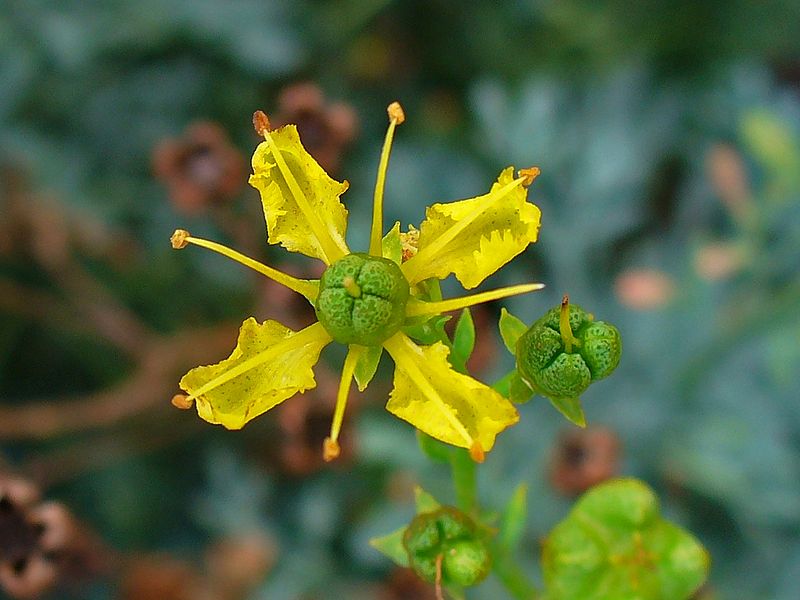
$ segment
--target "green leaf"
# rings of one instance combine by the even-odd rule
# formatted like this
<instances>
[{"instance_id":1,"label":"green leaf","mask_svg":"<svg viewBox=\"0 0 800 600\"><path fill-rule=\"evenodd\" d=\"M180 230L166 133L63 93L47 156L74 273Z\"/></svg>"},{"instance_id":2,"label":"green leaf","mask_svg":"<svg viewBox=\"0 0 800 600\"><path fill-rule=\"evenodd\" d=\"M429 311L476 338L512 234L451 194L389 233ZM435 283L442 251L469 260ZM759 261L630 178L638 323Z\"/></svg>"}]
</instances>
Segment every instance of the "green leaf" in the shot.
<instances>
[{"instance_id":1,"label":"green leaf","mask_svg":"<svg viewBox=\"0 0 800 600\"><path fill-rule=\"evenodd\" d=\"M510 378L507 398L516 404L520 404L528 402L533 395L533 392L526 382L521 378L516 370L514 370Z\"/></svg>"},{"instance_id":2,"label":"green leaf","mask_svg":"<svg viewBox=\"0 0 800 600\"><path fill-rule=\"evenodd\" d=\"M547 397L551 404L565 417L571 422L576 425L583 428L587 425L584 412L579 398L569 398Z\"/></svg>"},{"instance_id":3,"label":"green leaf","mask_svg":"<svg viewBox=\"0 0 800 600\"><path fill-rule=\"evenodd\" d=\"M398 220L382 240L382 256L391 260L397 264L400 265L402 261L402 244L400 236L400 223Z\"/></svg>"},{"instance_id":4,"label":"green leaf","mask_svg":"<svg viewBox=\"0 0 800 600\"><path fill-rule=\"evenodd\" d=\"M382 346L369 346L365 347L355 366L354 377L357 383L358 389L361 393L364 391L369 383L375 375L383 350Z\"/></svg>"},{"instance_id":5,"label":"green leaf","mask_svg":"<svg viewBox=\"0 0 800 600\"><path fill-rule=\"evenodd\" d=\"M475 329L469 308L465 308L462 313L457 323L454 333L449 361L455 370L462 373L467 373L466 363L472 353L475 343Z\"/></svg>"},{"instance_id":6,"label":"green leaf","mask_svg":"<svg viewBox=\"0 0 800 600\"><path fill-rule=\"evenodd\" d=\"M417 514L422 514L435 511L442 506L433 496L422 488L418 486L414 489Z\"/></svg>"},{"instance_id":7,"label":"green leaf","mask_svg":"<svg viewBox=\"0 0 800 600\"><path fill-rule=\"evenodd\" d=\"M604 483L587 492L576 504L568 516L554 528L546 540L543 549L543 568L548 600L600 600L628 598L640 600L687 600L705 580L709 566L709 557L705 549L692 535L661 517L656 496L644 483L634 479L621 479Z\"/></svg>"},{"instance_id":8,"label":"green leaf","mask_svg":"<svg viewBox=\"0 0 800 600\"><path fill-rule=\"evenodd\" d=\"M371 539L369 544L396 563L398 565L402 567L409 567L408 553L402 543L404 534L407 528L404 526L393 532L384 536Z\"/></svg>"},{"instance_id":9,"label":"green leaf","mask_svg":"<svg viewBox=\"0 0 800 600\"><path fill-rule=\"evenodd\" d=\"M513 551L516 547L523 533L527 517L527 486L521 483L517 488L506 506L502 516L498 538L498 544L505 550L509 552Z\"/></svg>"},{"instance_id":10,"label":"green leaf","mask_svg":"<svg viewBox=\"0 0 800 600\"><path fill-rule=\"evenodd\" d=\"M504 308L502 308L499 323L500 334L506 347L512 354L516 355L516 345L519 338L528 328L523 321L513 315Z\"/></svg>"},{"instance_id":11,"label":"green leaf","mask_svg":"<svg viewBox=\"0 0 800 600\"><path fill-rule=\"evenodd\" d=\"M445 324L449 321L451 317L446 315L437 315L418 323L414 323L403 326L402 331L408 336L425 345L430 345L439 342L445 343L449 347L451 343L445 329Z\"/></svg>"}]
</instances>

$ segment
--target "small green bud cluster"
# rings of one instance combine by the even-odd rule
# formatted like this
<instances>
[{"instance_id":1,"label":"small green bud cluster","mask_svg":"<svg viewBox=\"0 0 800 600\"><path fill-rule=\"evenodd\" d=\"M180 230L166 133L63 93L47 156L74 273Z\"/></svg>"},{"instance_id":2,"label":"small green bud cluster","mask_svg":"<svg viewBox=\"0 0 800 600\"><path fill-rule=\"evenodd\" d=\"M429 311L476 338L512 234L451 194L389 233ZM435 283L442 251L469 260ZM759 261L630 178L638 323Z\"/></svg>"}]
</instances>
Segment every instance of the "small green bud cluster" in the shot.
<instances>
[{"instance_id":1,"label":"small green bud cluster","mask_svg":"<svg viewBox=\"0 0 800 600\"><path fill-rule=\"evenodd\" d=\"M408 554L411 568L422 578L430 582L435 582L437 578L437 568L440 568L441 580L443 584L465 587L477 584L487 576L491 567L491 556L486 543L481 537L475 524L467 515L453 507L443 506L435 511L417 515L406 529L403 539L403 544Z\"/></svg>"},{"instance_id":2,"label":"small green bud cluster","mask_svg":"<svg viewBox=\"0 0 800 600\"><path fill-rule=\"evenodd\" d=\"M397 264L388 259L358 253L345 256L328 267L321 278L315 310L319 320L334 340L344 344L357 344L365 346L375 346L381 344L399 330L405 318L406 305L409 295L409 284Z\"/></svg>"},{"instance_id":3,"label":"small green bud cluster","mask_svg":"<svg viewBox=\"0 0 800 600\"><path fill-rule=\"evenodd\" d=\"M534 323L517 341L517 369L520 375L533 391L549 398L559 399L576 398L585 391L592 382L606 377L614 371L620 360L622 346L619 331L613 325L600 321L594 321L592 316L578 306L569 304L567 298L560 306L554 307Z\"/></svg>"}]
</instances>

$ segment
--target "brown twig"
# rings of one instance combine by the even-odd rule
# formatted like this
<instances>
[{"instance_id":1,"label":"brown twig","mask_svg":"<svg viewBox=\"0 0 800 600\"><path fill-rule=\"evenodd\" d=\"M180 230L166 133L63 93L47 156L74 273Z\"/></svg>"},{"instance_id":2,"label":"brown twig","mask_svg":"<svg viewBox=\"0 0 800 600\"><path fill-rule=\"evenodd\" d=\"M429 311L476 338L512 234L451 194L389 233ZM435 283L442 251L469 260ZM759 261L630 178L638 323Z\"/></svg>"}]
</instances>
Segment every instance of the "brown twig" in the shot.
<instances>
[{"instance_id":1,"label":"brown twig","mask_svg":"<svg viewBox=\"0 0 800 600\"><path fill-rule=\"evenodd\" d=\"M134 373L118 386L95 393L61 400L47 398L28 402L20 406L0 406L0 440L42 439L91 429L111 426L162 403L168 403L175 390L177 378L184 371L196 365L219 360L224 353L232 347L236 334L236 326L229 324L183 332L168 337L151 339Z\"/></svg>"}]
</instances>

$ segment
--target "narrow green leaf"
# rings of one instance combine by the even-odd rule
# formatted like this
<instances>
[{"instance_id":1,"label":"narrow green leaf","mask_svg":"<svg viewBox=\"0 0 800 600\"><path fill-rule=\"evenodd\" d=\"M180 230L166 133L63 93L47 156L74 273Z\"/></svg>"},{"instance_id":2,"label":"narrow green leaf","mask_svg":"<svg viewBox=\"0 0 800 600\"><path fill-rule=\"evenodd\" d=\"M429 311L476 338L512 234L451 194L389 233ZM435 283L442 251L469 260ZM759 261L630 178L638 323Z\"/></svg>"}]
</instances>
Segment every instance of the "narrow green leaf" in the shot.
<instances>
[{"instance_id":1,"label":"narrow green leaf","mask_svg":"<svg viewBox=\"0 0 800 600\"><path fill-rule=\"evenodd\" d=\"M449 348L451 344L449 337L444 328L446 323L450 318L450 316L444 315L437 315L426 320L420 323L414 323L409 325L405 325L401 330L407 335L424 345L431 345L438 341L445 343Z\"/></svg>"},{"instance_id":2,"label":"narrow green leaf","mask_svg":"<svg viewBox=\"0 0 800 600\"><path fill-rule=\"evenodd\" d=\"M400 237L400 223L398 220L388 233L382 238L382 256L391 260L397 264L400 265L402 261L402 243Z\"/></svg>"},{"instance_id":3,"label":"narrow green leaf","mask_svg":"<svg viewBox=\"0 0 800 600\"><path fill-rule=\"evenodd\" d=\"M516 343L519 338L528 328L523 321L513 315L504 308L502 308L499 323L500 334L506 347L511 354L516 354Z\"/></svg>"},{"instance_id":4,"label":"narrow green leaf","mask_svg":"<svg viewBox=\"0 0 800 600\"><path fill-rule=\"evenodd\" d=\"M374 376L376 372L383 350L382 346L370 346L365 348L358 360L355 367L354 375L359 391L363 392Z\"/></svg>"},{"instance_id":5,"label":"narrow green leaf","mask_svg":"<svg viewBox=\"0 0 800 600\"><path fill-rule=\"evenodd\" d=\"M402 542L406 527L404 526L393 532L384 536L371 539L369 544L396 563L398 565L402 567L409 567L409 561L407 552Z\"/></svg>"},{"instance_id":6,"label":"narrow green leaf","mask_svg":"<svg viewBox=\"0 0 800 600\"><path fill-rule=\"evenodd\" d=\"M475 343L475 329L470 310L466 307L462 312L455 329L452 344L452 348L449 357L449 361L455 370L461 373L467 374L466 363L472 353Z\"/></svg>"},{"instance_id":7,"label":"narrow green leaf","mask_svg":"<svg viewBox=\"0 0 800 600\"><path fill-rule=\"evenodd\" d=\"M433 496L417 485L414 490L415 494L415 501L418 514L428 513L436 510L442 506Z\"/></svg>"},{"instance_id":8,"label":"narrow green leaf","mask_svg":"<svg viewBox=\"0 0 800 600\"><path fill-rule=\"evenodd\" d=\"M579 398L552 398L548 397L548 399L553 406L565 417L571 422L576 425L583 428L586 426L586 421L584 412Z\"/></svg>"},{"instance_id":9,"label":"narrow green leaf","mask_svg":"<svg viewBox=\"0 0 800 600\"><path fill-rule=\"evenodd\" d=\"M527 486L521 483L514 492L503 513L498 538L499 545L508 552L514 552L524 531L525 525L527 518Z\"/></svg>"},{"instance_id":10,"label":"narrow green leaf","mask_svg":"<svg viewBox=\"0 0 800 600\"><path fill-rule=\"evenodd\" d=\"M514 370L509 382L508 397L510 401L516 404L522 404L527 402L533 397L533 392L526 382L521 378L516 370Z\"/></svg>"}]
</instances>

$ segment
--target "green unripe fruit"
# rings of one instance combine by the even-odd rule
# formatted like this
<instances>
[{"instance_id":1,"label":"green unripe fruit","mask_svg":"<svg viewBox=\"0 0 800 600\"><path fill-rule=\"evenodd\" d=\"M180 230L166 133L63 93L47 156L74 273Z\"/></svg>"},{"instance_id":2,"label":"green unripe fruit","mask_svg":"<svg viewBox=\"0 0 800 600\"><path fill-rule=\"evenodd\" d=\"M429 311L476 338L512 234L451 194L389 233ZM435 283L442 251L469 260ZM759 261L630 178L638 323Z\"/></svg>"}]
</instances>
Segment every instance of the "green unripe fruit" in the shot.
<instances>
[{"instance_id":1,"label":"green unripe fruit","mask_svg":"<svg viewBox=\"0 0 800 600\"><path fill-rule=\"evenodd\" d=\"M463 587L473 586L483 580L489 573L491 566L491 558L488 548L484 543L474 540L465 540L454 543L444 555L442 567L443 571L443 579L448 582Z\"/></svg>"},{"instance_id":2,"label":"green unripe fruit","mask_svg":"<svg viewBox=\"0 0 800 600\"><path fill-rule=\"evenodd\" d=\"M357 344L367 346L378 346L398 331L405 318L406 305L409 295L409 285L397 264L388 259L361 254L350 254L331 264L322 275L315 310L319 320L334 340L344 344Z\"/></svg>"},{"instance_id":3,"label":"green unripe fruit","mask_svg":"<svg viewBox=\"0 0 800 600\"><path fill-rule=\"evenodd\" d=\"M432 583L436 580L437 560L441 560L442 580L446 585L470 586L480 582L488 575L491 567L491 557L487 545L479 535L476 525L467 515L452 507L444 506L432 512L418 515L414 518L404 533L403 544L408 554L411 567L420 577Z\"/></svg>"},{"instance_id":4,"label":"green unripe fruit","mask_svg":"<svg viewBox=\"0 0 800 600\"><path fill-rule=\"evenodd\" d=\"M622 345L619 332L613 325L600 321L594 321L592 316L576 305L565 304L552 309L532 325L518 340L516 353L518 373L534 391L550 398L576 398L587 389L592 382L610 375L619 363Z\"/></svg>"}]
</instances>

